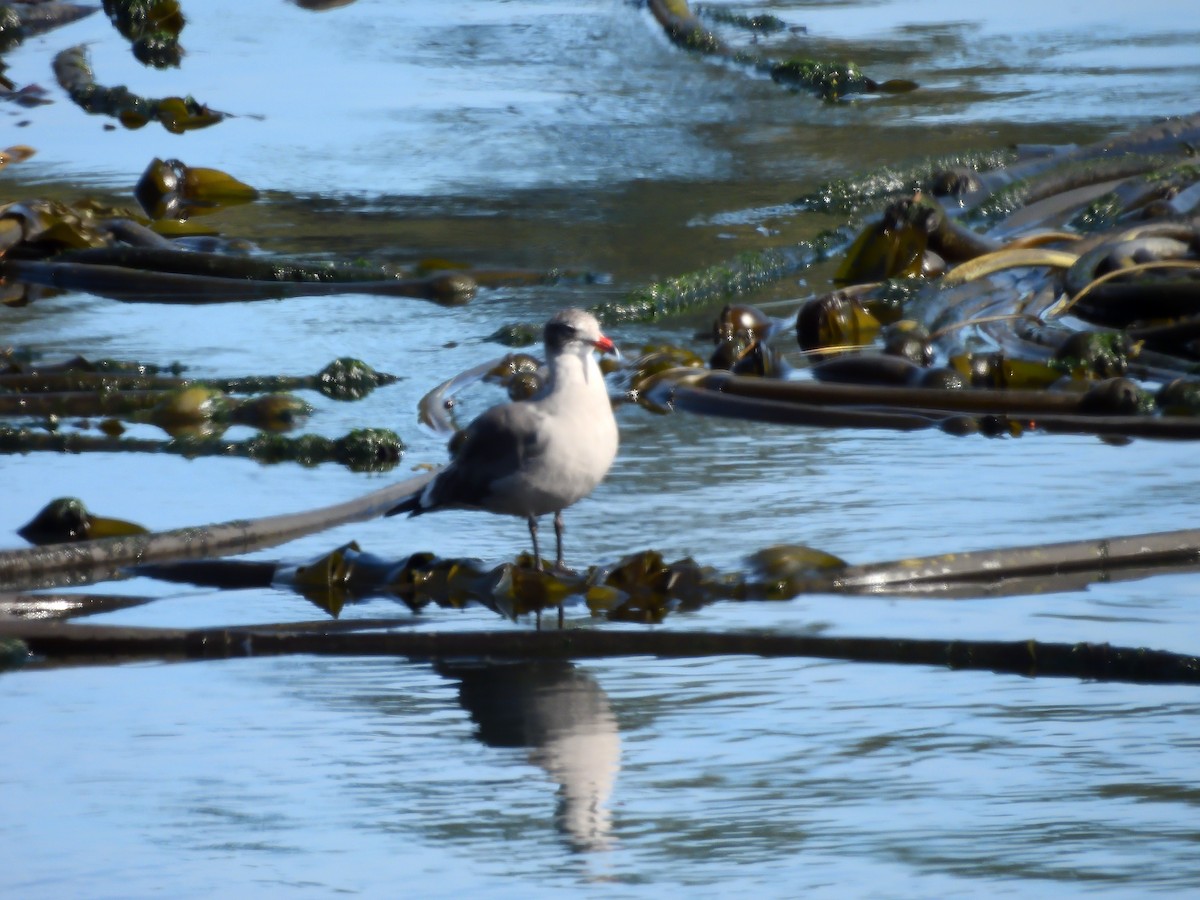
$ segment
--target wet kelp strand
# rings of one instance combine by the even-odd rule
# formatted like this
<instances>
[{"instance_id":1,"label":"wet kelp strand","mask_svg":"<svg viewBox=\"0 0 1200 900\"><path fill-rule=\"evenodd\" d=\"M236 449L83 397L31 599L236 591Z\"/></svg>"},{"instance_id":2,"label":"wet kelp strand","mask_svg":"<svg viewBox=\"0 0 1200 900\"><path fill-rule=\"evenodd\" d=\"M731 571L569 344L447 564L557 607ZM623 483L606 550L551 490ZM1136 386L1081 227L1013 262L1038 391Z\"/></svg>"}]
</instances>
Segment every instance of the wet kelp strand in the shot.
<instances>
[{"instance_id":1,"label":"wet kelp strand","mask_svg":"<svg viewBox=\"0 0 1200 900\"><path fill-rule=\"evenodd\" d=\"M475 281L456 272L418 278L326 265L308 265L292 262L268 263L266 277L255 278L227 271L242 268L241 259L210 253L208 261L214 264L218 274L180 273L92 263L8 259L0 261L0 275L15 281L49 287L83 291L129 302L182 303L229 302L251 300L273 300L291 297L331 296L351 293L418 298L455 306L469 301L475 292ZM186 258L200 255L191 251L178 251L177 258Z\"/></svg>"},{"instance_id":2,"label":"wet kelp strand","mask_svg":"<svg viewBox=\"0 0 1200 900\"><path fill-rule=\"evenodd\" d=\"M7 591L36 589L66 584L83 584L117 577L129 566L165 561L212 558L243 553L276 545L342 524L377 517L428 483L434 473L424 473L349 501L299 513L233 521L209 526L194 526L163 532L0 552L0 589Z\"/></svg>"},{"instance_id":3,"label":"wet kelp strand","mask_svg":"<svg viewBox=\"0 0 1200 900\"><path fill-rule=\"evenodd\" d=\"M50 663L96 663L137 659L193 660L298 654L341 656L396 656L416 660L462 658L579 660L637 656L680 658L735 655L774 658L814 658L888 664L936 666L961 671L985 671L1029 677L1057 677L1150 684L1200 684L1200 658L1141 648L1114 647L1107 644L933 640L857 637L644 631L622 632L592 630L452 633L348 632L276 625L268 628L168 629L73 625L68 622L0 622L0 637L20 639L30 651Z\"/></svg>"}]
</instances>

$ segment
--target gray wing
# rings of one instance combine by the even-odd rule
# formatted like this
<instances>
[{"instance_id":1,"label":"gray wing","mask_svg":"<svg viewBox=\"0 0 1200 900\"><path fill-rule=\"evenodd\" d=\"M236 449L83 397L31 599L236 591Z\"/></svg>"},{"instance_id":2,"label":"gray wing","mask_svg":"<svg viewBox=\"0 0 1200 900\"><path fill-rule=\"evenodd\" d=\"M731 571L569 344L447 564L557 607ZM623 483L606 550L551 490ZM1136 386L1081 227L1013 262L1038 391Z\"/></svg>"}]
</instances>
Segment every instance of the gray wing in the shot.
<instances>
[{"instance_id":1,"label":"gray wing","mask_svg":"<svg viewBox=\"0 0 1200 900\"><path fill-rule=\"evenodd\" d=\"M545 441L541 439L540 416L536 406L527 402L515 402L492 407L475 419L450 441L452 461L431 484L421 502L422 509L429 510L442 506L479 507L484 503L495 482L512 474L529 464L545 451Z\"/></svg>"}]
</instances>

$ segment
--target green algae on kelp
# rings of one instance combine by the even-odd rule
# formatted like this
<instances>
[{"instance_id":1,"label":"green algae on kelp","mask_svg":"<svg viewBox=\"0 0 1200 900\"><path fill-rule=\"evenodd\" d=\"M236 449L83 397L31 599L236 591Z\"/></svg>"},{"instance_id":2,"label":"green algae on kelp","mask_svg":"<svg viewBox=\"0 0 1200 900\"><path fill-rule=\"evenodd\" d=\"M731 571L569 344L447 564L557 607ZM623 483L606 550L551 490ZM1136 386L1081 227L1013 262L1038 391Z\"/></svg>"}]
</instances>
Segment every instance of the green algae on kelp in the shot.
<instances>
[{"instance_id":1,"label":"green algae on kelp","mask_svg":"<svg viewBox=\"0 0 1200 900\"><path fill-rule=\"evenodd\" d=\"M1008 149L990 149L929 157L904 165L884 166L861 175L827 181L812 191L798 197L791 202L802 209L852 215L859 212L864 206L892 199L921 190L929 190L945 173L957 170L973 172L989 171L1005 167L1018 159L1017 151Z\"/></svg>"},{"instance_id":2,"label":"green algae on kelp","mask_svg":"<svg viewBox=\"0 0 1200 900\"><path fill-rule=\"evenodd\" d=\"M623 298L592 308L598 317L605 323L648 322L686 313L690 310L743 294L801 271L826 259L847 241L846 236L839 231L828 231L792 246L745 252L732 260L690 273L663 280L629 292Z\"/></svg>"},{"instance_id":3,"label":"green algae on kelp","mask_svg":"<svg viewBox=\"0 0 1200 900\"><path fill-rule=\"evenodd\" d=\"M192 458L221 456L249 458L265 464L293 462L309 467L329 462L337 462L356 472L386 472L397 466L405 445L395 433L385 429L357 429L340 438L332 439L317 435L286 436L263 432L245 441L231 441L217 437L183 435L166 440L85 435L77 433L49 432L39 429L0 427L0 453L60 452L71 453L96 452L161 452Z\"/></svg>"}]
</instances>

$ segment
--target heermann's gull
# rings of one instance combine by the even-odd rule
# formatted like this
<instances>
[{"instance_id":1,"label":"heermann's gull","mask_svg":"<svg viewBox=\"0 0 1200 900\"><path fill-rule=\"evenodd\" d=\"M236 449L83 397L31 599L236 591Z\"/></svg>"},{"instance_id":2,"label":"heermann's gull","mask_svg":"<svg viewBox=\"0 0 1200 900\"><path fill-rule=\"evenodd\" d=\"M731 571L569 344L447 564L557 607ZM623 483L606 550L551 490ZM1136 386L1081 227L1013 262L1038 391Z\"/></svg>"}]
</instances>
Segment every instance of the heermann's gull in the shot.
<instances>
[{"instance_id":1,"label":"heermann's gull","mask_svg":"<svg viewBox=\"0 0 1200 900\"><path fill-rule=\"evenodd\" d=\"M592 351L615 352L613 342L602 334L597 318L581 309L566 309L556 314L543 328L548 376L542 388L531 399L502 404L488 409L450 440L451 461L422 492L391 509L386 515L408 512L414 516L440 509L475 509L527 518L536 565L541 566L537 535L537 517L554 512L557 568L563 568L563 510L592 492L609 470L618 449L618 430L603 377Z\"/></svg>"}]
</instances>

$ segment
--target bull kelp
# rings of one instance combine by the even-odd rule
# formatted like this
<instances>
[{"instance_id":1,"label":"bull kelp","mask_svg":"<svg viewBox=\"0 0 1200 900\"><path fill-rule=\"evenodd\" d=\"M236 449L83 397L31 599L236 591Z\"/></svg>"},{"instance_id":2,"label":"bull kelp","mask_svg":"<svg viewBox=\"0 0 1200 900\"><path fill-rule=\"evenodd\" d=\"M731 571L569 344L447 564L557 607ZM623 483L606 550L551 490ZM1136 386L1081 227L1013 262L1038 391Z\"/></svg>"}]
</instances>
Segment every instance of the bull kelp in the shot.
<instances>
[{"instance_id":1,"label":"bull kelp","mask_svg":"<svg viewBox=\"0 0 1200 900\"><path fill-rule=\"evenodd\" d=\"M1050 222L1036 217L1026 230L1009 230L1007 239L949 228L946 212L928 197L918 196L895 203L853 243L836 277L854 285L802 303L795 319L795 333L815 381L756 378L683 369L633 377L639 398L657 412L664 408L782 423L909 430L939 427L950 434L1018 435L1034 432L1095 434L1110 439L1146 437L1192 440L1200 437L1191 390L1200 362L1193 311L1200 296L1200 235L1193 220L1132 223L1088 238L1044 227L1074 213L1075 206L1056 207ZM887 283L853 283L863 277L906 279L914 288L899 296Z\"/></svg>"},{"instance_id":2,"label":"bull kelp","mask_svg":"<svg viewBox=\"0 0 1200 900\"><path fill-rule=\"evenodd\" d=\"M52 365L14 356L5 371L0 371L0 419L17 423L0 427L0 453L59 452L162 452L188 457L221 456L250 458L265 464L292 462L307 466L335 461L355 471L387 471L397 464L405 446L389 428L358 428L337 439L316 435L284 436L283 432L297 430L314 412L313 406L298 396L281 391L309 390L338 401L361 400L378 387L396 382L396 376L377 372L357 359L340 357L312 376L249 376L200 380L162 372L164 367L126 361L90 361L81 357ZM154 425L169 434L169 440L127 436L125 432L133 425ZM237 426L252 428L260 433L244 440L227 440L225 430ZM100 434L88 433L94 425Z\"/></svg>"}]
</instances>

